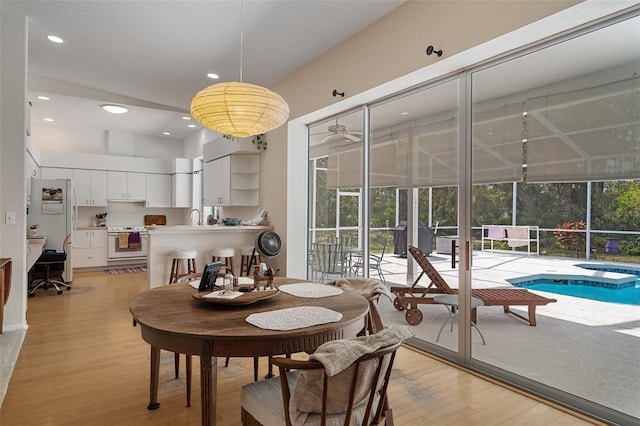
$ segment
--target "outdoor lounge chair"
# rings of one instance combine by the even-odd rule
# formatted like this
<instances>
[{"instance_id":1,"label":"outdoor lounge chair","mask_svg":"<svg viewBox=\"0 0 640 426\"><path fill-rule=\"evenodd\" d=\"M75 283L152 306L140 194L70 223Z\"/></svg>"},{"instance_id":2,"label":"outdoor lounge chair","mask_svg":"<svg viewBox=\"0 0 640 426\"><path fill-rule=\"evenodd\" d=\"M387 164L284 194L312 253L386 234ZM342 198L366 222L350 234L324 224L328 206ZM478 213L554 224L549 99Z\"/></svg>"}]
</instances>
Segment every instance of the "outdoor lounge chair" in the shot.
<instances>
[{"instance_id":1,"label":"outdoor lounge chair","mask_svg":"<svg viewBox=\"0 0 640 426\"><path fill-rule=\"evenodd\" d=\"M406 310L405 319L411 325L417 325L423 320L423 313L417 308L417 304L434 304L433 296L440 294L458 294L458 290L450 287L420 249L410 245L408 250L421 268L422 271L411 287L391 287L391 291L395 296L393 304L398 311ZM503 306L505 313L509 313L528 322L532 326L536 326L536 307L549 304L558 300L544 297L531 292L525 289L515 288L494 288L489 289L471 289L472 296L482 300L485 306ZM510 306L528 306L528 318L510 310ZM432 281L427 287L419 287L415 286L424 274ZM472 322L477 323L477 311L472 309Z\"/></svg>"}]
</instances>

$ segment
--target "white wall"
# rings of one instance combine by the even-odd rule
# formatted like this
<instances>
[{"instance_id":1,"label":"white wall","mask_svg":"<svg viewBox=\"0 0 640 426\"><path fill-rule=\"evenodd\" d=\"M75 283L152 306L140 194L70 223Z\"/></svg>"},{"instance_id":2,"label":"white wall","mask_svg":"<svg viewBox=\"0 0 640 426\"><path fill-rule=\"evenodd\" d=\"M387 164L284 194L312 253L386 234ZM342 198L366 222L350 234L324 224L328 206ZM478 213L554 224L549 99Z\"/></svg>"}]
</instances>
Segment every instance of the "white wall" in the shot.
<instances>
[{"instance_id":1,"label":"white wall","mask_svg":"<svg viewBox=\"0 0 640 426\"><path fill-rule=\"evenodd\" d=\"M0 123L0 184L2 188L0 195L0 257L12 259L13 273L10 297L5 307L4 316L4 330L26 328L26 299L27 295L26 272L26 219L25 202L26 184L25 177L26 99L27 42L27 18L3 10L0 19ZM5 224L5 212L15 212L16 221L14 225Z\"/></svg>"},{"instance_id":2,"label":"white wall","mask_svg":"<svg viewBox=\"0 0 640 426\"><path fill-rule=\"evenodd\" d=\"M148 158L164 159L185 158L185 145L182 140L168 137L156 137L135 134L127 132L107 131L101 129L81 128L58 126L53 123L33 123L32 128L33 140L40 150L73 153L104 154Z\"/></svg>"},{"instance_id":3,"label":"white wall","mask_svg":"<svg viewBox=\"0 0 640 426\"><path fill-rule=\"evenodd\" d=\"M95 219L96 214L107 212L107 226L144 226L144 215L165 215L167 218L167 225L176 225L188 223L189 213L190 209L180 208L151 208L145 207L143 203L113 202L109 202L107 207L78 207L78 215L77 226L84 227L91 225L91 219Z\"/></svg>"}]
</instances>

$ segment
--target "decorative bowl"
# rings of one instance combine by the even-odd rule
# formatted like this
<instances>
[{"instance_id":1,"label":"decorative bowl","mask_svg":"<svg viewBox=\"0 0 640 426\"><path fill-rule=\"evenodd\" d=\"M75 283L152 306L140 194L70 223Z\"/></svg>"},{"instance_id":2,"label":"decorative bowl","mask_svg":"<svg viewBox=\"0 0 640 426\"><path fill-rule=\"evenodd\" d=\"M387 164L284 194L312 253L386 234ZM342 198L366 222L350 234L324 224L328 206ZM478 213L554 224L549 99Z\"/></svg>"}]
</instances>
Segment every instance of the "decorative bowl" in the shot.
<instances>
[{"instance_id":1,"label":"decorative bowl","mask_svg":"<svg viewBox=\"0 0 640 426\"><path fill-rule=\"evenodd\" d=\"M237 218L223 218L222 221L226 226L235 226L240 225L241 221L241 219Z\"/></svg>"}]
</instances>

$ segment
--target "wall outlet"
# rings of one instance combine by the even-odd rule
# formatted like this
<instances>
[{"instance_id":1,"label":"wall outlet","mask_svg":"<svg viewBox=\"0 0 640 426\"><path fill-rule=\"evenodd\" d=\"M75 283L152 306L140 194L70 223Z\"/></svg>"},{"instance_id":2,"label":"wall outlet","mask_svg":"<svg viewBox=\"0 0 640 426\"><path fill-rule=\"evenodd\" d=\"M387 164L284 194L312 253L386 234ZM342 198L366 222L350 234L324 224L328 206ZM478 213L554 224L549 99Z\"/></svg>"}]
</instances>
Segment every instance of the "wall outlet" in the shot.
<instances>
[{"instance_id":1,"label":"wall outlet","mask_svg":"<svg viewBox=\"0 0 640 426\"><path fill-rule=\"evenodd\" d=\"M6 212L5 215L5 224L10 225L15 225L16 223L16 219L15 212Z\"/></svg>"}]
</instances>

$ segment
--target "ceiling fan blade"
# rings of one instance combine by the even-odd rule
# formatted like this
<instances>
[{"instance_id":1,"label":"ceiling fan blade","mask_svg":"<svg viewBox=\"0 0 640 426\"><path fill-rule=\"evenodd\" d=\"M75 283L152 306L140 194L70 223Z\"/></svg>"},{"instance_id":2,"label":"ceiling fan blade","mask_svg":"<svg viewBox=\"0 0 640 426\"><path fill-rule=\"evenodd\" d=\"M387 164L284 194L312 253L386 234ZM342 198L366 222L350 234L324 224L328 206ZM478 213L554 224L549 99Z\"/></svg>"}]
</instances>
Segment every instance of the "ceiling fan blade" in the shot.
<instances>
[{"instance_id":1,"label":"ceiling fan blade","mask_svg":"<svg viewBox=\"0 0 640 426\"><path fill-rule=\"evenodd\" d=\"M326 142L336 135L332 133L333 134L330 134L321 139L321 140L317 143L322 144Z\"/></svg>"},{"instance_id":2,"label":"ceiling fan blade","mask_svg":"<svg viewBox=\"0 0 640 426\"><path fill-rule=\"evenodd\" d=\"M357 142L361 141L361 137L360 139L359 137L349 133L345 133L341 136L343 136L346 138L351 140L352 141Z\"/></svg>"}]
</instances>

